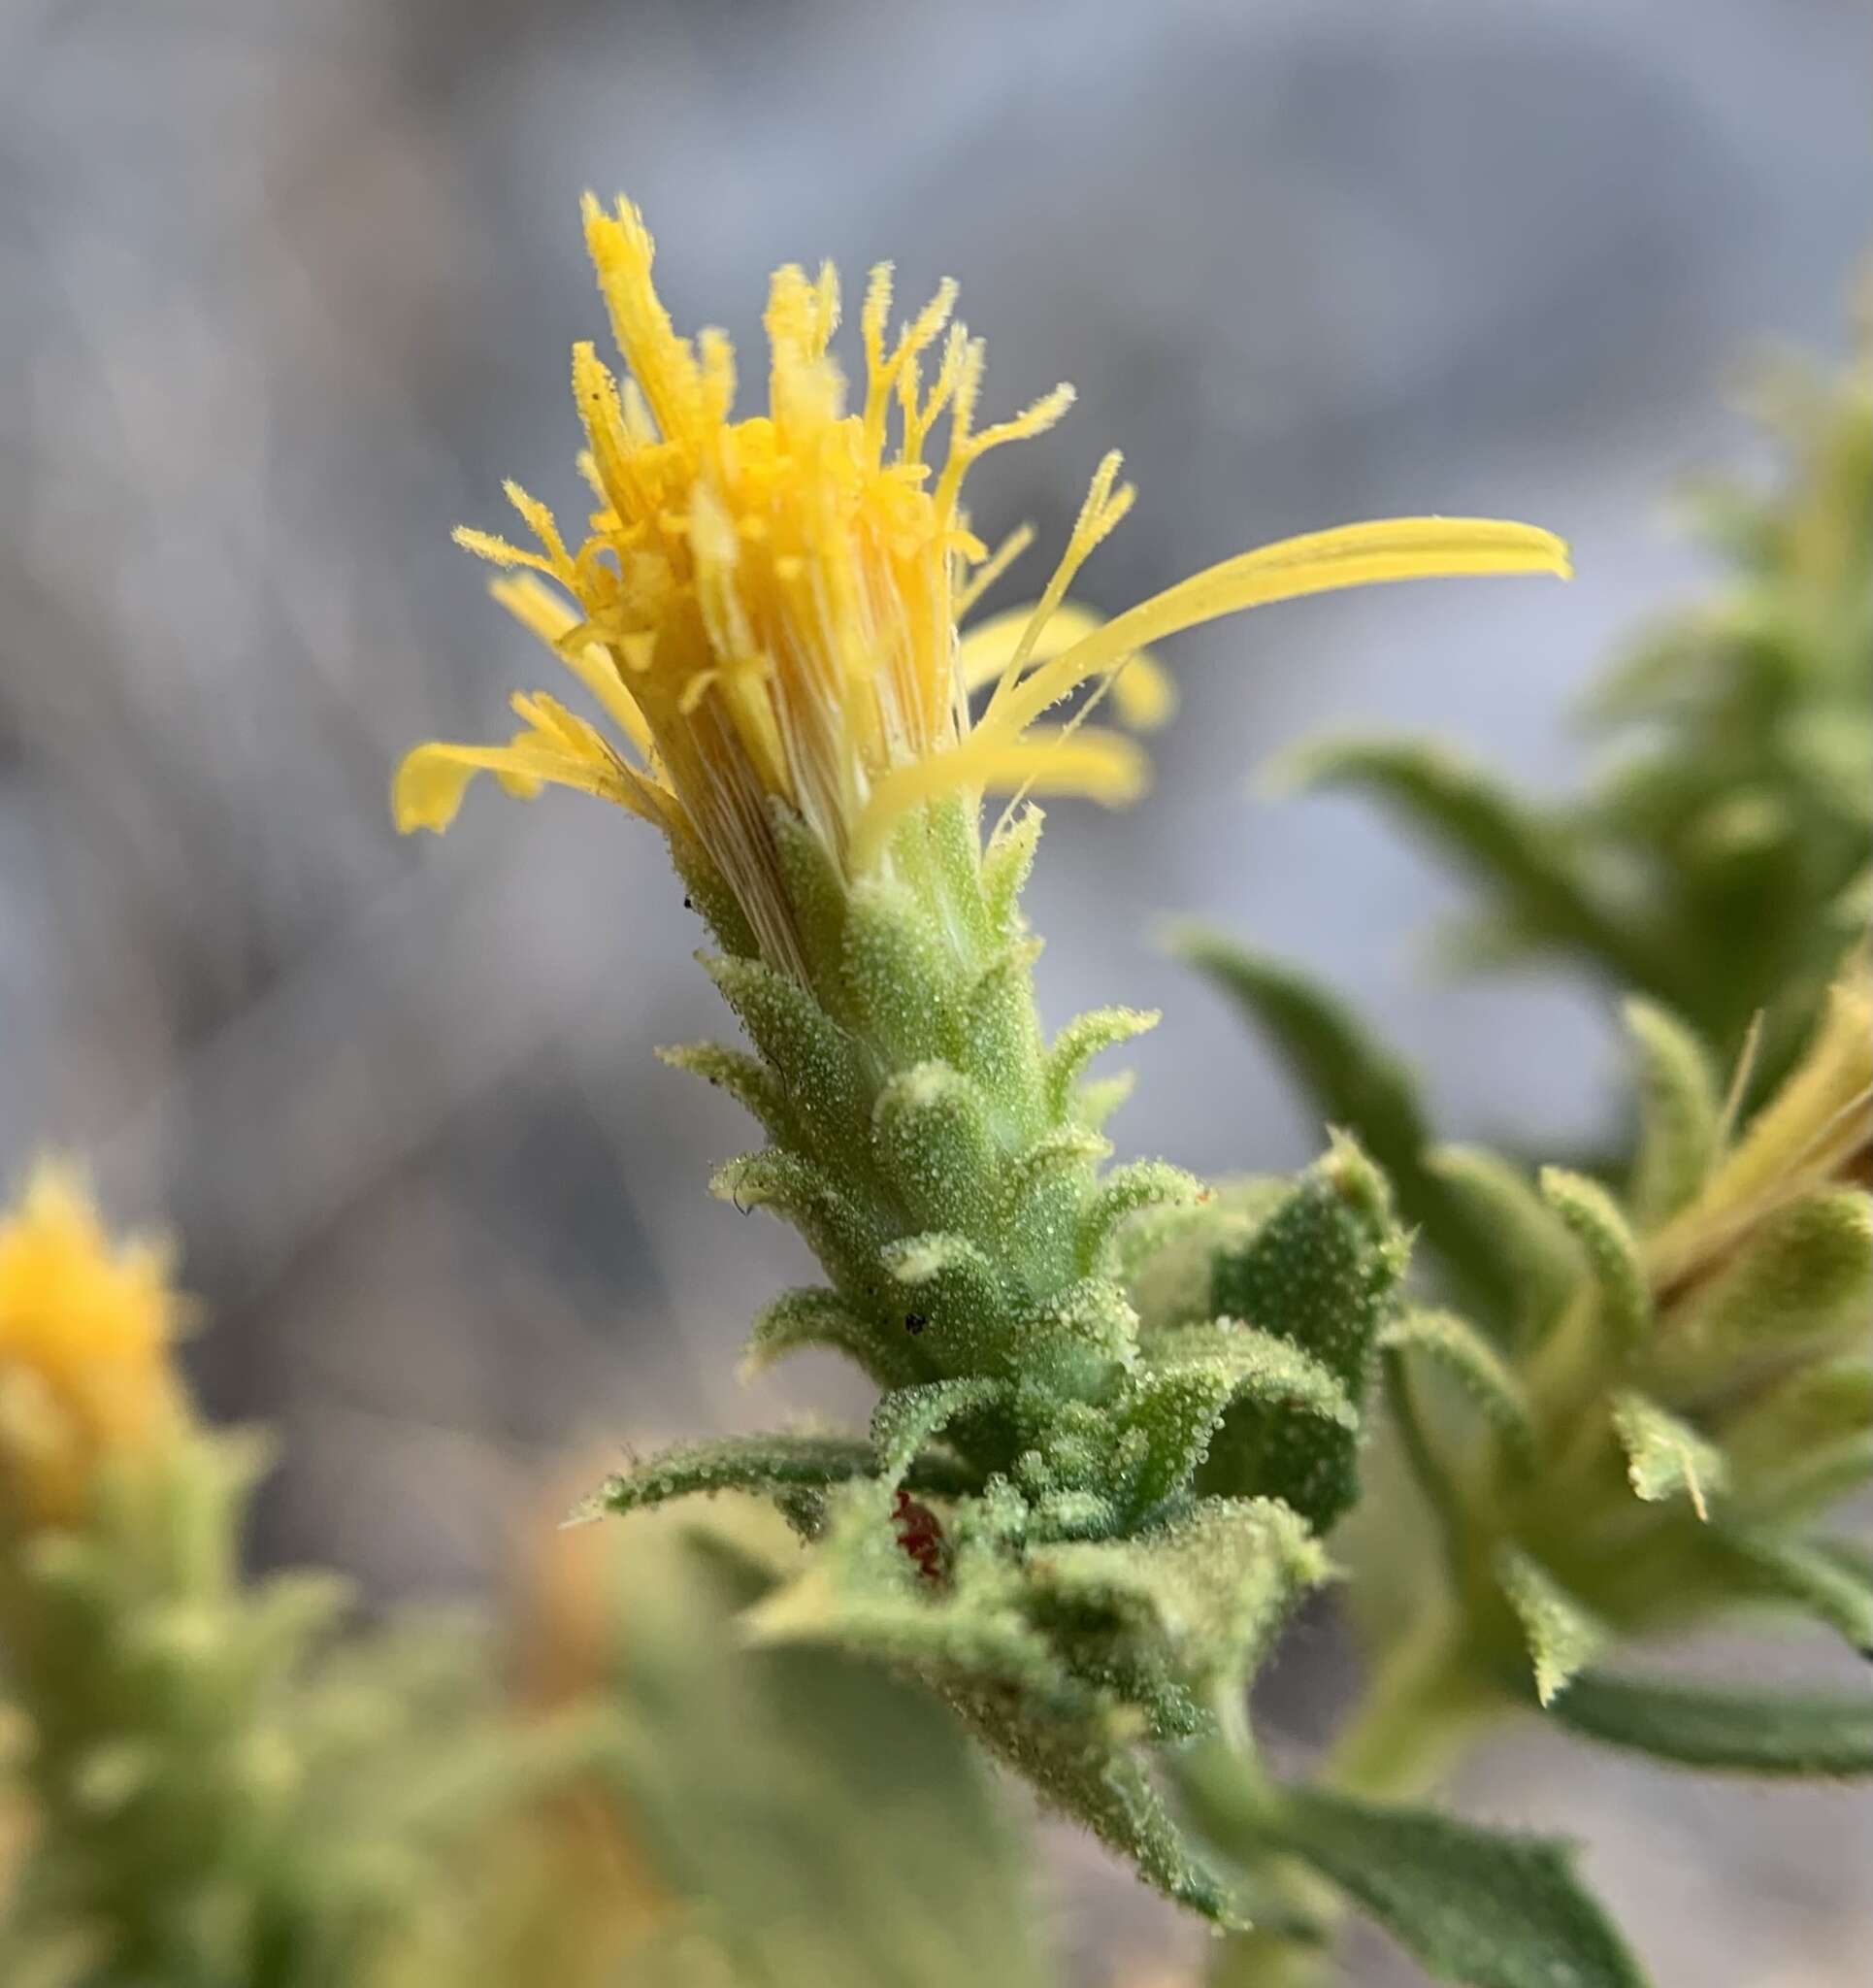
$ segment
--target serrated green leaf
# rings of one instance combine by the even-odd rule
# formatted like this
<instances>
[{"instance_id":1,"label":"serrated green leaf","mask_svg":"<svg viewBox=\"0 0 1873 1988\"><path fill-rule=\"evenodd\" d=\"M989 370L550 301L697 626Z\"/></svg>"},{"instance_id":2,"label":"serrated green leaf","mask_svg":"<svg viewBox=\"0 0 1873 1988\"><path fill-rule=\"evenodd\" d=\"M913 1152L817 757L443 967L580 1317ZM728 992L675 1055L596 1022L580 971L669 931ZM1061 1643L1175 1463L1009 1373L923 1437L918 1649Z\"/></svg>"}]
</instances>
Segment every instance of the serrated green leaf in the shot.
<instances>
[{"instance_id":1,"label":"serrated green leaf","mask_svg":"<svg viewBox=\"0 0 1873 1988\"><path fill-rule=\"evenodd\" d=\"M1110 1156L1112 1144L1101 1136L1074 1125L1062 1125L1045 1134L1006 1164L1004 1191L1004 1218L1012 1222L1022 1219L1023 1205L1066 1176L1089 1174L1095 1165Z\"/></svg>"},{"instance_id":2,"label":"serrated green leaf","mask_svg":"<svg viewBox=\"0 0 1873 1988\"><path fill-rule=\"evenodd\" d=\"M1768 1472L1791 1457L1810 1454L1873 1430L1873 1363L1860 1350L1802 1366L1758 1394L1725 1422L1724 1444L1740 1473Z\"/></svg>"},{"instance_id":3,"label":"serrated green leaf","mask_svg":"<svg viewBox=\"0 0 1873 1988\"><path fill-rule=\"evenodd\" d=\"M1635 1240L1613 1197L1595 1181L1559 1167L1543 1168L1538 1181L1544 1199L1584 1249L1599 1295L1602 1320L1614 1345L1634 1350L1650 1336L1653 1322L1653 1302Z\"/></svg>"},{"instance_id":4,"label":"serrated green leaf","mask_svg":"<svg viewBox=\"0 0 1873 1988\"><path fill-rule=\"evenodd\" d=\"M1524 1630L1532 1664L1537 1699L1546 1708L1569 1688L1572 1679L1601 1651L1608 1640L1608 1629L1542 1565L1520 1548L1502 1548L1495 1563L1498 1581Z\"/></svg>"},{"instance_id":5,"label":"serrated green leaf","mask_svg":"<svg viewBox=\"0 0 1873 1988\"><path fill-rule=\"evenodd\" d=\"M1327 1876L1390 1932L1435 1978L1475 1988L1643 1988L1644 1975L1618 1934L1574 1874L1572 1847L1560 1840L1487 1831L1441 1814L1382 1806L1304 1785L1283 1791L1264 1827L1268 1839Z\"/></svg>"},{"instance_id":6,"label":"serrated green leaf","mask_svg":"<svg viewBox=\"0 0 1873 1988\"><path fill-rule=\"evenodd\" d=\"M1133 1509L1140 1517L1187 1487L1201 1465L1226 1411L1238 1401L1255 1403L1276 1413L1310 1415L1348 1433L1357 1430L1359 1417L1343 1385L1317 1361L1288 1342L1226 1319L1160 1334L1126 1421L1147 1439L1147 1449L1133 1482Z\"/></svg>"},{"instance_id":7,"label":"serrated green leaf","mask_svg":"<svg viewBox=\"0 0 1873 1988\"><path fill-rule=\"evenodd\" d=\"M1193 1207L1157 1210L1126 1228L1120 1240L1120 1270L1140 1314L1142 1332L1148 1342L1165 1330L1211 1320L1212 1263L1220 1251L1240 1249L1291 1190L1291 1182L1280 1178L1251 1177L1213 1183L1207 1200Z\"/></svg>"},{"instance_id":8,"label":"serrated green leaf","mask_svg":"<svg viewBox=\"0 0 1873 1988\"><path fill-rule=\"evenodd\" d=\"M1605 1743L1692 1768L1771 1776L1856 1775L1873 1773L1873 1692L1829 1693L1716 1688L1588 1672L1578 1675L1551 1713L1569 1729Z\"/></svg>"},{"instance_id":9,"label":"serrated green leaf","mask_svg":"<svg viewBox=\"0 0 1873 1988\"><path fill-rule=\"evenodd\" d=\"M1003 1138L1014 1144L1036 1136L1045 1120L1041 1072L1045 1054L1034 996L1032 967L1040 949L1038 941L1012 941L975 976L963 996L956 1064L981 1085L992 1102Z\"/></svg>"},{"instance_id":10,"label":"serrated green leaf","mask_svg":"<svg viewBox=\"0 0 1873 1988\"><path fill-rule=\"evenodd\" d=\"M1639 1059L1640 1131L1629 1198L1641 1228L1655 1227L1692 1200L1711 1171L1717 1154L1724 1105L1712 1064L1701 1043L1678 1018L1652 1003L1634 998L1626 1004L1626 1022Z\"/></svg>"},{"instance_id":11,"label":"serrated green leaf","mask_svg":"<svg viewBox=\"0 0 1873 1988\"><path fill-rule=\"evenodd\" d=\"M1857 1352L1800 1366L1730 1416L1722 1427L1723 1443L1731 1461L1737 1507L1754 1517L1798 1519L1844 1496L1873 1475L1873 1365Z\"/></svg>"},{"instance_id":12,"label":"serrated green leaf","mask_svg":"<svg viewBox=\"0 0 1873 1988\"><path fill-rule=\"evenodd\" d=\"M1129 1099L1137 1085L1135 1072L1122 1071L1109 1077L1087 1081L1077 1089L1069 1110L1070 1122L1098 1134Z\"/></svg>"},{"instance_id":13,"label":"serrated green leaf","mask_svg":"<svg viewBox=\"0 0 1873 1988\"><path fill-rule=\"evenodd\" d=\"M969 1371L1000 1354L1005 1359L1009 1348L996 1340L995 1326L1008 1315L1008 1295L998 1270L985 1251L966 1235L938 1232L899 1239L885 1245L878 1255L879 1268L903 1292L905 1335L915 1339L922 1359L940 1373Z\"/></svg>"},{"instance_id":14,"label":"serrated green leaf","mask_svg":"<svg viewBox=\"0 0 1873 1988\"><path fill-rule=\"evenodd\" d=\"M1413 1308L1388 1325L1380 1335L1380 1344L1388 1350L1421 1357L1454 1379L1495 1431L1512 1467L1525 1474L1534 1468L1535 1435L1521 1383L1490 1343L1465 1319L1448 1310Z\"/></svg>"},{"instance_id":15,"label":"serrated green leaf","mask_svg":"<svg viewBox=\"0 0 1873 1988\"><path fill-rule=\"evenodd\" d=\"M1232 1393L1231 1376L1219 1364L1196 1364L1143 1375L1119 1414L1121 1445L1130 1438L1143 1450L1133 1472L1129 1503L1134 1521L1142 1518L1184 1490L1202 1460Z\"/></svg>"},{"instance_id":16,"label":"serrated green leaf","mask_svg":"<svg viewBox=\"0 0 1873 1988\"><path fill-rule=\"evenodd\" d=\"M1634 1390L1617 1392L1608 1405L1613 1427L1627 1457L1628 1478L1635 1494L1645 1502L1659 1502L1682 1493L1689 1498L1700 1520L1708 1517L1709 1498L1727 1484L1728 1467L1723 1452L1683 1420Z\"/></svg>"},{"instance_id":17,"label":"serrated green leaf","mask_svg":"<svg viewBox=\"0 0 1873 1988\"><path fill-rule=\"evenodd\" d=\"M1016 1577L988 1554L959 1550L953 1554L944 1592L936 1595L897 1538L890 1511L867 1487L865 1494L836 1502L827 1527L802 1574L765 1599L745 1619L755 1640L772 1644L814 1643L906 1667L936 1684L1032 1693L1036 1716L1085 1716L1090 1705L1043 1638L1024 1619Z\"/></svg>"}]
</instances>

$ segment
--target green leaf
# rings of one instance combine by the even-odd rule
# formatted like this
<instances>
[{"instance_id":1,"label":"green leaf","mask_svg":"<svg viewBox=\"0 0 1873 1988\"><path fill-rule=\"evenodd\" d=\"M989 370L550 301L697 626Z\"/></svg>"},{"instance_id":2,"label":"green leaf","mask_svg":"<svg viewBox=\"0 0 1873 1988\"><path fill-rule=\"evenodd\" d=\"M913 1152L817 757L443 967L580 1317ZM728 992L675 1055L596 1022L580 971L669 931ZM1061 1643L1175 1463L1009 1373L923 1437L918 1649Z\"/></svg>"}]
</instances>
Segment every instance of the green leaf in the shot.
<instances>
[{"instance_id":1,"label":"green leaf","mask_svg":"<svg viewBox=\"0 0 1873 1988\"><path fill-rule=\"evenodd\" d=\"M1859 1351L1801 1366L1755 1397L1725 1423L1724 1444L1740 1473L1773 1475L1777 1466L1791 1457L1811 1454L1864 1436L1873 1426L1873 1364Z\"/></svg>"},{"instance_id":2,"label":"green leaf","mask_svg":"<svg viewBox=\"0 0 1873 1988\"><path fill-rule=\"evenodd\" d=\"M841 983L860 1037L887 1052L893 1062L905 1063L952 1055L960 1045L955 958L948 939L933 911L908 887L880 875L864 878L849 887L843 946L839 961Z\"/></svg>"},{"instance_id":3,"label":"green leaf","mask_svg":"<svg viewBox=\"0 0 1873 1988\"><path fill-rule=\"evenodd\" d=\"M1751 1592L1770 1596L1792 1607L1839 1634L1860 1655L1873 1658L1873 1575L1865 1559L1847 1542L1811 1542L1763 1531L1724 1528L1718 1541L1737 1562Z\"/></svg>"},{"instance_id":4,"label":"green leaf","mask_svg":"<svg viewBox=\"0 0 1873 1988\"><path fill-rule=\"evenodd\" d=\"M1035 1137L1043 1122L1041 1077L1045 1054L1034 997L1033 965L1040 949L1039 941L1012 941L973 977L962 998L957 1066L977 1081L994 1102L999 1122L1003 1120L1017 1139Z\"/></svg>"},{"instance_id":5,"label":"green leaf","mask_svg":"<svg viewBox=\"0 0 1873 1988\"><path fill-rule=\"evenodd\" d=\"M1186 1489L1206 1453L1233 1391L1231 1375L1220 1363L1191 1363L1166 1371L1146 1373L1119 1413L1121 1445L1135 1444L1142 1450L1133 1474L1128 1504L1133 1523L1141 1520Z\"/></svg>"},{"instance_id":6,"label":"green leaf","mask_svg":"<svg viewBox=\"0 0 1873 1988\"><path fill-rule=\"evenodd\" d=\"M1228 1891L1197 1854L1176 1824L1138 1759L1110 1745L1097 1731L1025 1717L1018 1703L1011 1706L1004 1695L961 1695L958 1706L982 1739L1038 1790L1045 1804L1083 1824L1114 1851L1134 1862L1144 1879L1167 1897L1227 1929L1242 1923Z\"/></svg>"},{"instance_id":7,"label":"green leaf","mask_svg":"<svg viewBox=\"0 0 1873 1988\"><path fill-rule=\"evenodd\" d=\"M1617 1392L1610 1404L1611 1422L1627 1459L1627 1473L1633 1491L1644 1502L1659 1502L1683 1493L1689 1498L1700 1520L1708 1517L1708 1496L1725 1487L1729 1472L1724 1453L1685 1422L1636 1391Z\"/></svg>"},{"instance_id":8,"label":"green leaf","mask_svg":"<svg viewBox=\"0 0 1873 1988\"><path fill-rule=\"evenodd\" d=\"M1595 1181L1561 1168L1544 1168L1538 1180L1543 1197L1585 1250L1599 1295L1602 1320L1615 1346L1631 1350L1639 1346L1651 1333L1654 1306L1634 1237L1613 1198Z\"/></svg>"},{"instance_id":9,"label":"green leaf","mask_svg":"<svg viewBox=\"0 0 1873 1988\"><path fill-rule=\"evenodd\" d=\"M799 1552L763 1512L716 1508L704 1526L646 1523L613 1530L603 1574L615 1698L615 1762L623 1819L673 1934L706 1944L707 1957L668 1976L669 1984L733 1981L737 1988L858 1988L884 1980L909 1988L952 1988L960 1980L1004 1980L1028 1988L1046 1979L1025 1879L1027 1843L1004 1811L993 1775L956 1718L928 1692L874 1664L824 1649L750 1648L737 1619ZM634 1950L620 1980L667 1984ZM560 1974L529 1967L524 1955L509 1978L558 1982Z\"/></svg>"},{"instance_id":10,"label":"green leaf","mask_svg":"<svg viewBox=\"0 0 1873 1988\"><path fill-rule=\"evenodd\" d=\"M1346 1004L1294 968L1199 926L1179 927L1170 944L1267 1033L1328 1124L1348 1130L1390 1179L1403 1219L1416 1225L1495 1314L1507 1313L1517 1286L1514 1269L1503 1264L1486 1224L1425 1162L1429 1133L1408 1066L1375 1039Z\"/></svg>"},{"instance_id":11,"label":"green leaf","mask_svg":"<svg viewBox=\"0 0 1873 1988\"><path fill-rule=\"evenodd\" d=\"M1723 1689L1614 1675L1591 1670L1577 1676L1551 1714L1570 1729L1597 1740L1687 1767L1769 1776L1856 1775L1873 1773L1873 1692L1819 1693Z\"/></svg>"},{"instance_id":12,"label":"green leaf","mask_svg":"<svg viewBox=\"0 0 1873 1988\"><path fill-rule=\"evenodd\" d=\"M879 1266L904 1294L905 1332L918 1343L922 1357L938 1370L969 1371L999 1355L1005 1359L1009 1349L997 1339L996 1326L1008 1315L1008 1295L996 1266L981 1247L966 1236L944 1231L896 1239L879 1252Z\"/></svg>"},{"instance_id":13,"label":"green leaf","mask_svg":"<svg viewBox=\"0 0 1873 1988\"><path fill-rule=\"evenodd\" d=\"M1523 1474L1534 1468L1535 1434L1520 1382L1492 1345L1464 1319L1449 1310L1413 1309L1386 1327L1379 1342L1387 1350L1420 1355L1454 1379L1495 1431L1509 1461Z\"/></svg>"},{"instance_id":14,"label":"green leaf","mask_svg":"<svg viewBox=\"0 0 1873 1988\"><path fill-rule=\"evenodd\" d=\"M715 1440L674 1446L610 1476L572 1515L575 1520L625 1513L686 1496L731 1490L769 1492L786 1489L824 1489L876 1474L875 1451L871 1441L853 1437L782 1434ZM968 1480L955 1469L933 1464L912 1476L918 1487L940 1490Z\"/></svg>"},{"instance_id":15,"label":"green leaf","mask_svg":"<svg viewBox=\"0 0 1873 1988\"><path fill-rule=\"evenodd\" d=\"M1528 809L1505 788L1453 752L1439 746L1404 740L1350 740L1308 748L1289 763L1292 777L1303 785L1351 785L1379 798L1440 848L1454 855L1498 894L1516 926L1567 949L1582 948L1599 958L1621 982L1644 986L1672 986L1683 976L1604 901L1572 856L1568 840L1552 821Z\"/></svg>"},{"instance_id":16,"label":"green leaf","mask_svg":"<svg viewBox=\"0 0 1873 1988\"><path fill-rule=\"evenodd\" d=\"M1383 1925L1436 1978L1476 1988L1643 1988L1644 1976L1619 1935L1574 1875L1571 1846L1558 1840L1486 1831L1436 1813L1379 1806L1312 1786L1284 1790L1265 1828L1275 1842L1322 1872Z\"/></svg>"},{"instance_id":17,"label":"green leaf","mask_svg":"<svg viewBox=\"0 0 1873 1988\"><path fill-rule=\"evenodd\" d=\"M1678 1018L1650 1002L1634 998L1626 1004L1626 1022L1639 1057L1640 1133L1630 1196L1636 1218L1643 1229L1655 1227L1692 1201L1709 1175L1717 1157L1724 1104L1710 1060L1699 1040Z\"/></svg>"},{"instance_id":18,"label":"green leaf","mask_svg":"<svg viewBox=\"0 0 1873 1988\"><path fill-rule=\"evenodd\" d=\"M1597 1655L1609 1638L1607 1630L1545 1567L1519 1548L1505 1546L1497 1555L1496 1572L1502 1589L1523 1627L1532 1663L1537 1696L1544 1708L1553 1705L1582 1669Z\"/></svg>"}]
</instances>

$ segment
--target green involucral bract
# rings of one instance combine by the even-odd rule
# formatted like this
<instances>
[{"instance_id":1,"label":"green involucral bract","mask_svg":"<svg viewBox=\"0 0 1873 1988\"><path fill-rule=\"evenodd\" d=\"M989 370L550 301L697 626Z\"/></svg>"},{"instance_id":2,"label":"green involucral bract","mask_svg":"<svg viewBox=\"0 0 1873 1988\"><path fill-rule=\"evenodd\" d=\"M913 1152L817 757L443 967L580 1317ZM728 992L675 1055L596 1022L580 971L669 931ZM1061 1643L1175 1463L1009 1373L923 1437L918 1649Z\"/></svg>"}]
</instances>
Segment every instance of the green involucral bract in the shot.
<instances>
[{"instance_id":1,"label":"green involucral bract","mask_svg":"<svg viewBox=\"0 0 1873 1988\"><path fill-rule=\"evenodd\" d=\"M706 964L756 1053L695 1046L666 1053L729 1089L760 1118L769 1143L720 1169L714 1191L742 1209L765 1207L800 1230L827 1274L825 1286L789 1293L763 1312L748 1350L758 1366L808 1345L844 1354L883 1390L868 1438L783 1435L693 1445L647 1461L607 1483L593 1507L622 1512L688 1492L735 1488L767 1493L812 1545L803 1571L750 1617L761 1637L866 1651L932 1683L1049 1799L1132 1856L1154 1883L1217 1918L1232 1914L1224 1890L1193 1861L1153 1789L1148 1749L1238 1723L1241 1692L1292 1606L1330 1572L1317 1538L1352 1502L1362 1401L1406 1257L1380 1176L1346 1141L1298 1181L1265 1192L1228 1273L1170 1319L1141 1319L1131 1278L1158 1234L1210 1214L1209 1193L1182 1170L1152 1160L1105 1170L1110 1088L1084 1074L1096 1054L1156 1019L1122 1007L1086 1013L1048 1043L1036 1017L1031 968L1037 949L1018 908L1039 820L1030 810L980 851L972 808L942 800L909 818L880 874L847 886L800 824L779 812L773 831L810 977L803 982L734 947Z\"/></svg>"}]
</instances>

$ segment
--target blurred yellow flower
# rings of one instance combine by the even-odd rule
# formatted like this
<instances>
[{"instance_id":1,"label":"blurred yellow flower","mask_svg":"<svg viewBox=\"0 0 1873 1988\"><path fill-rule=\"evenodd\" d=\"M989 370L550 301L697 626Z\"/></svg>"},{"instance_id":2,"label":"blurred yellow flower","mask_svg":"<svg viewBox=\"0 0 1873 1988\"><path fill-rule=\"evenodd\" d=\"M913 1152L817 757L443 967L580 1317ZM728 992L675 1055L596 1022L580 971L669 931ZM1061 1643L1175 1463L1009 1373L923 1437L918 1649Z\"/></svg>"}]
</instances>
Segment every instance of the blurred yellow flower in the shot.
<instances>
[{"instance_id":1,"label":"blurred yellow flower","mask_svg":"<svg viewBox=\"0 0 1873 1988\"><path fill-rule=\"evenodd\" d=\"M105 1230L85 1179L71 1168L43 1161L33 1173L18 1205L0 1221L0 1507L32 1524L66 1519L79 1508L95 1466L104 1456L144 1446L177 1422L182 1402L171 1351L185 1307L169 1283L168 1250L145 1239L115 1243Z\"/></svg>"},{"instance_id":2,"label":"blurred yellow flower","mask_svg":"<svg viewBox=\"0 0 1873 1988\"><path fill-rule=\"evenodd\" d=\"M1073 398L1064 384L1009 419L977 427L984 347L951 322L952 282L890 339L891 267L872 270L860 317L866 388L854 407L829 347L840 315L837 272L783 267L772 277L766 317L771 353L768 414L734 421L735 352L720 331L677 337L651 281L653 241L632 205L608 214L586 196L585 238L630 376L620 386L588 343L575 347L572 382L589 444L580 465L596 500L587 537L570 547L549 510L513 483L507 490L538 548L464 529L458 542L511 571L493 590L577 676L621 737L612 739L543 692L513 699L524 727L504 747L427 744L406 758L395 779L394 809L402 829L446 827L475 771L488 770L522 796L553 781L610 799L698 848L728 881L770 957L799 966L771 827L776 801L806 822L848 877L876 868L905 812L943 793L1071 792L1117 804L1145 783L1145 757L1123 730L1084 722L1091 697L1066 725L1039 722L1050 709L1088 684L1134 727L1167 715L1170 691L1144 646L1196 624L1262 603L1345 586L1436 575L1567 571L1565 547L1549 532L1492 520L1405 518L1312 534L1223 561L1105 623L1065 600L1079 568L1132 506L1115 452L1101 461L1064 553L1036 605L958 636L959 621L1030 539L1019 532L993 554L972 533L961 500L966 474L989 449L1050 428ZM947 418L941 460L927 459L934 430Z\"/></svg>"}]
</instances>

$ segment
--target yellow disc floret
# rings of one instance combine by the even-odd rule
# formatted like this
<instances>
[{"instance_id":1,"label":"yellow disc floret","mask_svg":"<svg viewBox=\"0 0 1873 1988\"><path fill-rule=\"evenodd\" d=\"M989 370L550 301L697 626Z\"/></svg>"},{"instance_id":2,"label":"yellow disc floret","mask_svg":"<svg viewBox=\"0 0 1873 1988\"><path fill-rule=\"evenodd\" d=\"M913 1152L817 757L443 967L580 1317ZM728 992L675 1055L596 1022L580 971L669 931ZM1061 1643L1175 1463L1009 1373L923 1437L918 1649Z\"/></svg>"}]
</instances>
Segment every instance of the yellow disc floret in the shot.
<instances>
[{"instance_id":1,"label":"yellow disc floret","mask_svg":"<svg viewBox=\"0 0 1873 1988\"><path fill-rule=\"evenodd\" d=\"M78 1510L96 1465L106 1457L142 1448L176 1424L181 1400L171 1352L184 1307L170 1285L168 1252L149 1241L112 1242L82 1177L67 1168L42 1162L16 1209L0 1221L0 1508L28 1523L59 1521Z\"/></svg>"},{"instance_id":2,"label":"yellow disc floret","mask_svg":"<svg viewBox=\"0 0 1873 1988\"><path fill-rule=\"evenodd\" d=\"M800 967L772 831L775 805L794 812L849 877L886 863L891 834L907 811L949 792L1070 792L1116 804L1141 790L1146 762L1125 730L1084 722L1104 688L1122 724L1149 725L1169 712L1169 684L1142 648L1163 636L1247 606L1329 588L1434 574L1566 571L1565 547L1548 532L1487 520L1404 519L1312 535L1224 562L1106 624L1065 598L1082 563L1131 508L1116 453L1101 462L1066 549L1037 605L958 635L959 620L1029 540L1019 533L993 555L972 533L961 502L966 474L988 450L1051 427L1073 398L1064 384L1008 420L977 426L984 348L950 320L956 289L949 282L892 338L890 266L872 271L860 318L866 387L855 406L830 346L840 315L837 273L781 268L769 290L769 412L735 421L735 352L720 332L678 337L653 287L651 236L628 202L609 215L586 197L585 237L629 377L620 384L588 344L575 348L572 383L589 445L580 464L596 501L585 538L571 547L547 508L511 483L507 493L537 543L528 548L468 529L457 540L515 575L496 582L496 597L565 660L616 729L616 740L542 693L513 700L524 726L505 747L427 744L399 768L394 798L400 827L446 827L474 772L488 769L520 795L552 781L609 798L690 845L721 873L775 963ZM1068 724L1042 723L1046 711L1089 684L1094 691ZM984 712L971 721L970 692L994 686Z\"/></svg>"}]
</instances>

